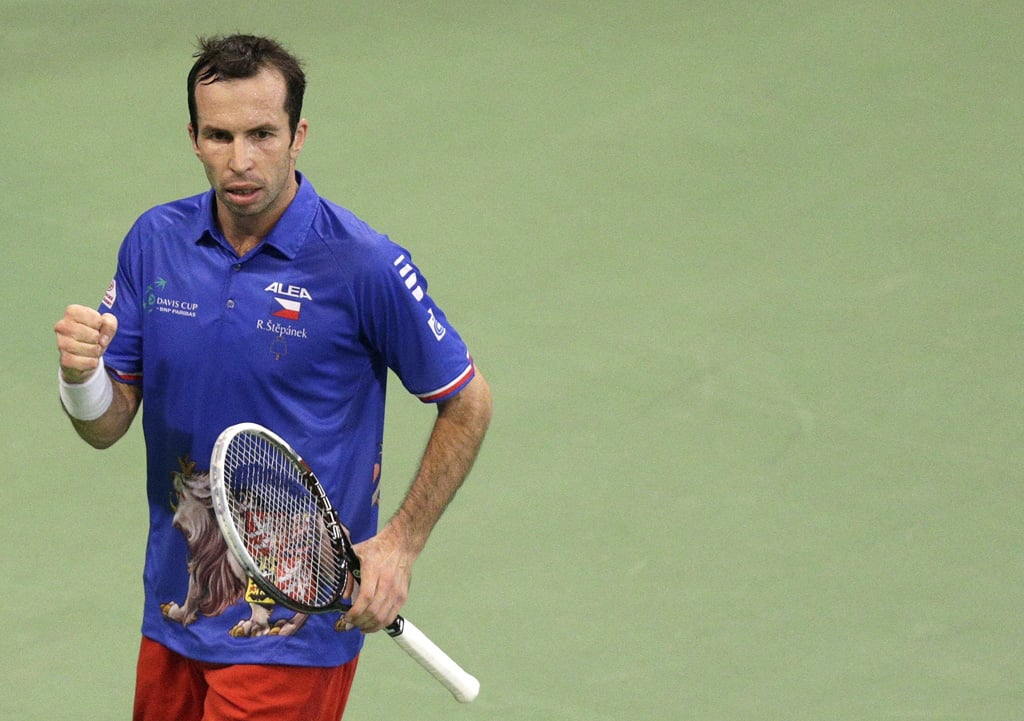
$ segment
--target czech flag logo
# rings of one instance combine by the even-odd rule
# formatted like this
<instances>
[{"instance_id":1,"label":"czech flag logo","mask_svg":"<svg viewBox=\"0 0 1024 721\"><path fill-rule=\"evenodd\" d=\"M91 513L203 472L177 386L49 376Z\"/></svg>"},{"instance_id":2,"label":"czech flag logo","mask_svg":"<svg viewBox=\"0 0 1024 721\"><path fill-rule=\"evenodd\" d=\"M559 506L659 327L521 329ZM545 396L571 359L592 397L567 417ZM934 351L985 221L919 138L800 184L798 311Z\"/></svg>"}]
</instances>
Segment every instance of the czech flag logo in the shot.
<instances>
[{"instance_id":1,"label":"czech flag logo","mask_svg":"<svg viewBox=\"0 0 1024 721\"><path fill-rule=\"evenodd\" d=\"M301 303L298 301L275 297L271 312L271 316L295 321L299 320L301 307Z\"/></svg>"}]
</instances>

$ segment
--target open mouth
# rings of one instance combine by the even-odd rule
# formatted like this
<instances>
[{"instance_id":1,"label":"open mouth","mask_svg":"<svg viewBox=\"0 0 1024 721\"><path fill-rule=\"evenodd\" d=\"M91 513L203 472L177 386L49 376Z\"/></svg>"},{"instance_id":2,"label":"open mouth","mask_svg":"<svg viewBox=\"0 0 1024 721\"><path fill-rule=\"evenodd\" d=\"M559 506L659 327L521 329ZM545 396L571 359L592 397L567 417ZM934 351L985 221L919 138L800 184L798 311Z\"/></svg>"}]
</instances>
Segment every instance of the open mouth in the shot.
<instances>
[{"instance_id":1,"label":"open mouth","mask_svg":"<svg viewBox=\"0 0 1024 721\"><path fill-rule=\"evenodd\" d=\"M243 205L251 203L256 199L260 192L259 186L229 186L225 188L225 194L230 201L236 204Z\"/></svg>"}]
</instances>

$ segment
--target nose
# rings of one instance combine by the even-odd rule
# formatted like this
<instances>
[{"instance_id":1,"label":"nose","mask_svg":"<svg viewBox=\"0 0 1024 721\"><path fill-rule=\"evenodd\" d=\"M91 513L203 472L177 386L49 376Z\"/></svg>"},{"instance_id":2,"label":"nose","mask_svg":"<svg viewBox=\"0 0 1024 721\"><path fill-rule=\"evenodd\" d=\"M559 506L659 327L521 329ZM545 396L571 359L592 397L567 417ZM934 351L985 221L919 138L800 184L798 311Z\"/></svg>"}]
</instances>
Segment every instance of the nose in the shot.
<instances>
[{"instance_id":1,"label":"nose","mask_svg":"<svg viewBox=\"0 0 1024 721\"><path fill-rule=\"evenodd\" d=\"M238 173L242 173L246 171L250 168L252 163L251 148L244 138L237 138L232 144L229 166L232 171Z\"/></svg>"}]
</instances>

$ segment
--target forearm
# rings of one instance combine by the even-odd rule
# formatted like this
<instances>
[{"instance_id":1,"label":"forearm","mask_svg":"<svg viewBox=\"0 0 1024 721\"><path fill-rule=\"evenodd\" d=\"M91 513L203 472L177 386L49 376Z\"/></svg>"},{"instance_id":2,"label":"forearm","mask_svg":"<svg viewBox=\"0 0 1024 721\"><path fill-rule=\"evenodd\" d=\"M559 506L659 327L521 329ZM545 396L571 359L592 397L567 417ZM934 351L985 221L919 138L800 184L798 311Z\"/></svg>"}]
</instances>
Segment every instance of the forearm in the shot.
<instances>
[{"instance_id":1,"label":"forearm","mask_svg":"<svg viewBox=\"0 0 1024 721\"><path fill-rule=\"evenodd\" d=\"M116 382L112 382L113 393L111 404L101 416L93 420L81 420L69 415L68 416L77 434L91 446L101 449L111 446L127 432L138 410L141 392L138 387Z\"/></svg>"},{"instance_id":2,"label":"forearm","mask_svg":"<svg viewBox=\"0 0 1024 721\"><path fill-rule=\"evenodd\" d=\"M433 528L469 473L477 455L491 418L492 400L488 384L479 371L468 386L454 398L444 403L440 408L417 473L404 500L387 526L389 531L396 533L407 550L416 555L421 552Z\"/></svg>"},{"instance_id":3,"label":"forearm","mask_svg":"<svg viewBox=\"0 0 1024 721\"><path fill-rule=\"evenodd\" d=\"M490 388L478 370L473 380L454 398L441 404L417 474L398 510L377 535L357 545L355 549L363 562L359 594L344 620L366 632L378 631L393 620L407 599L413 564L423 549L432 530L470 471L490 421L492 404Z\"/></svg>"}]
</instances>

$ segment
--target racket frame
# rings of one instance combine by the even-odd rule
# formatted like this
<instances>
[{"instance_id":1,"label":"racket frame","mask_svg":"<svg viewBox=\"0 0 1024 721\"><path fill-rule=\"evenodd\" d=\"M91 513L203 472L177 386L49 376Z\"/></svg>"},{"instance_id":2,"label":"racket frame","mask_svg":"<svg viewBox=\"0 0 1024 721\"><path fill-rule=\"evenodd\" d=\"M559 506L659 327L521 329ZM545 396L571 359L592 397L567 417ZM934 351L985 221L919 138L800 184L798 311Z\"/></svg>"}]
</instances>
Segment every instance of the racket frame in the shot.
<instances>
[{"instance_id":1,"label":"racket frame","mask_svg":"<svg viewBox=\"0 0 1024 721\"><path fill-rule=\"evenodd\" d=\"M285 440L268 429L255 423L240 423L229 427L218 437L211 456L210 483L212 504L218 525L230 551L245 572L267 596L283 606L302 613L324 613L334 611L345 611L351 606L338 598L347 585L344 575L354 570L350 564L355 555L344 529L324 489L309 466ZM311 605L291 597L281 591L249 551L234 521L230 506L226 461L227 453L232 440L243 434L255 435L277 447L300 472L300 479L312 497L318 509L338 564L341 578L337 579L336 592L323 604Z\"/></svg>"},{"instance_id":2,"label":"racket frame","mask_svg":"<svg viewBox=\"0 0 1024 721\"><path fill-rule=\"evenodd\" d=\"M349 606L338 598L347 586L347 578L343 578L333 598L324 605L312 606L298 601L282 593L266 575L255 558L248 551L244 541L234 524L229 504L225 463L226 453L232 439L242 433L253 434L273 444L301 469L301 478L321 512L333 551L337 555L342 575L349 573L358 581L360 564L347 533L321 484L310 467L286 441L272 431L258 424L247 422L233 425L225 429L216 440L211 457L210 484L214 514L229 550L247 575L273 600L286 608L307 613L344 612ZM461 703L468 703L478 697L480 682L464 670L410 621L399 615L384 629L391 638L437 680Z\"/></svg>"}]
</instances>

